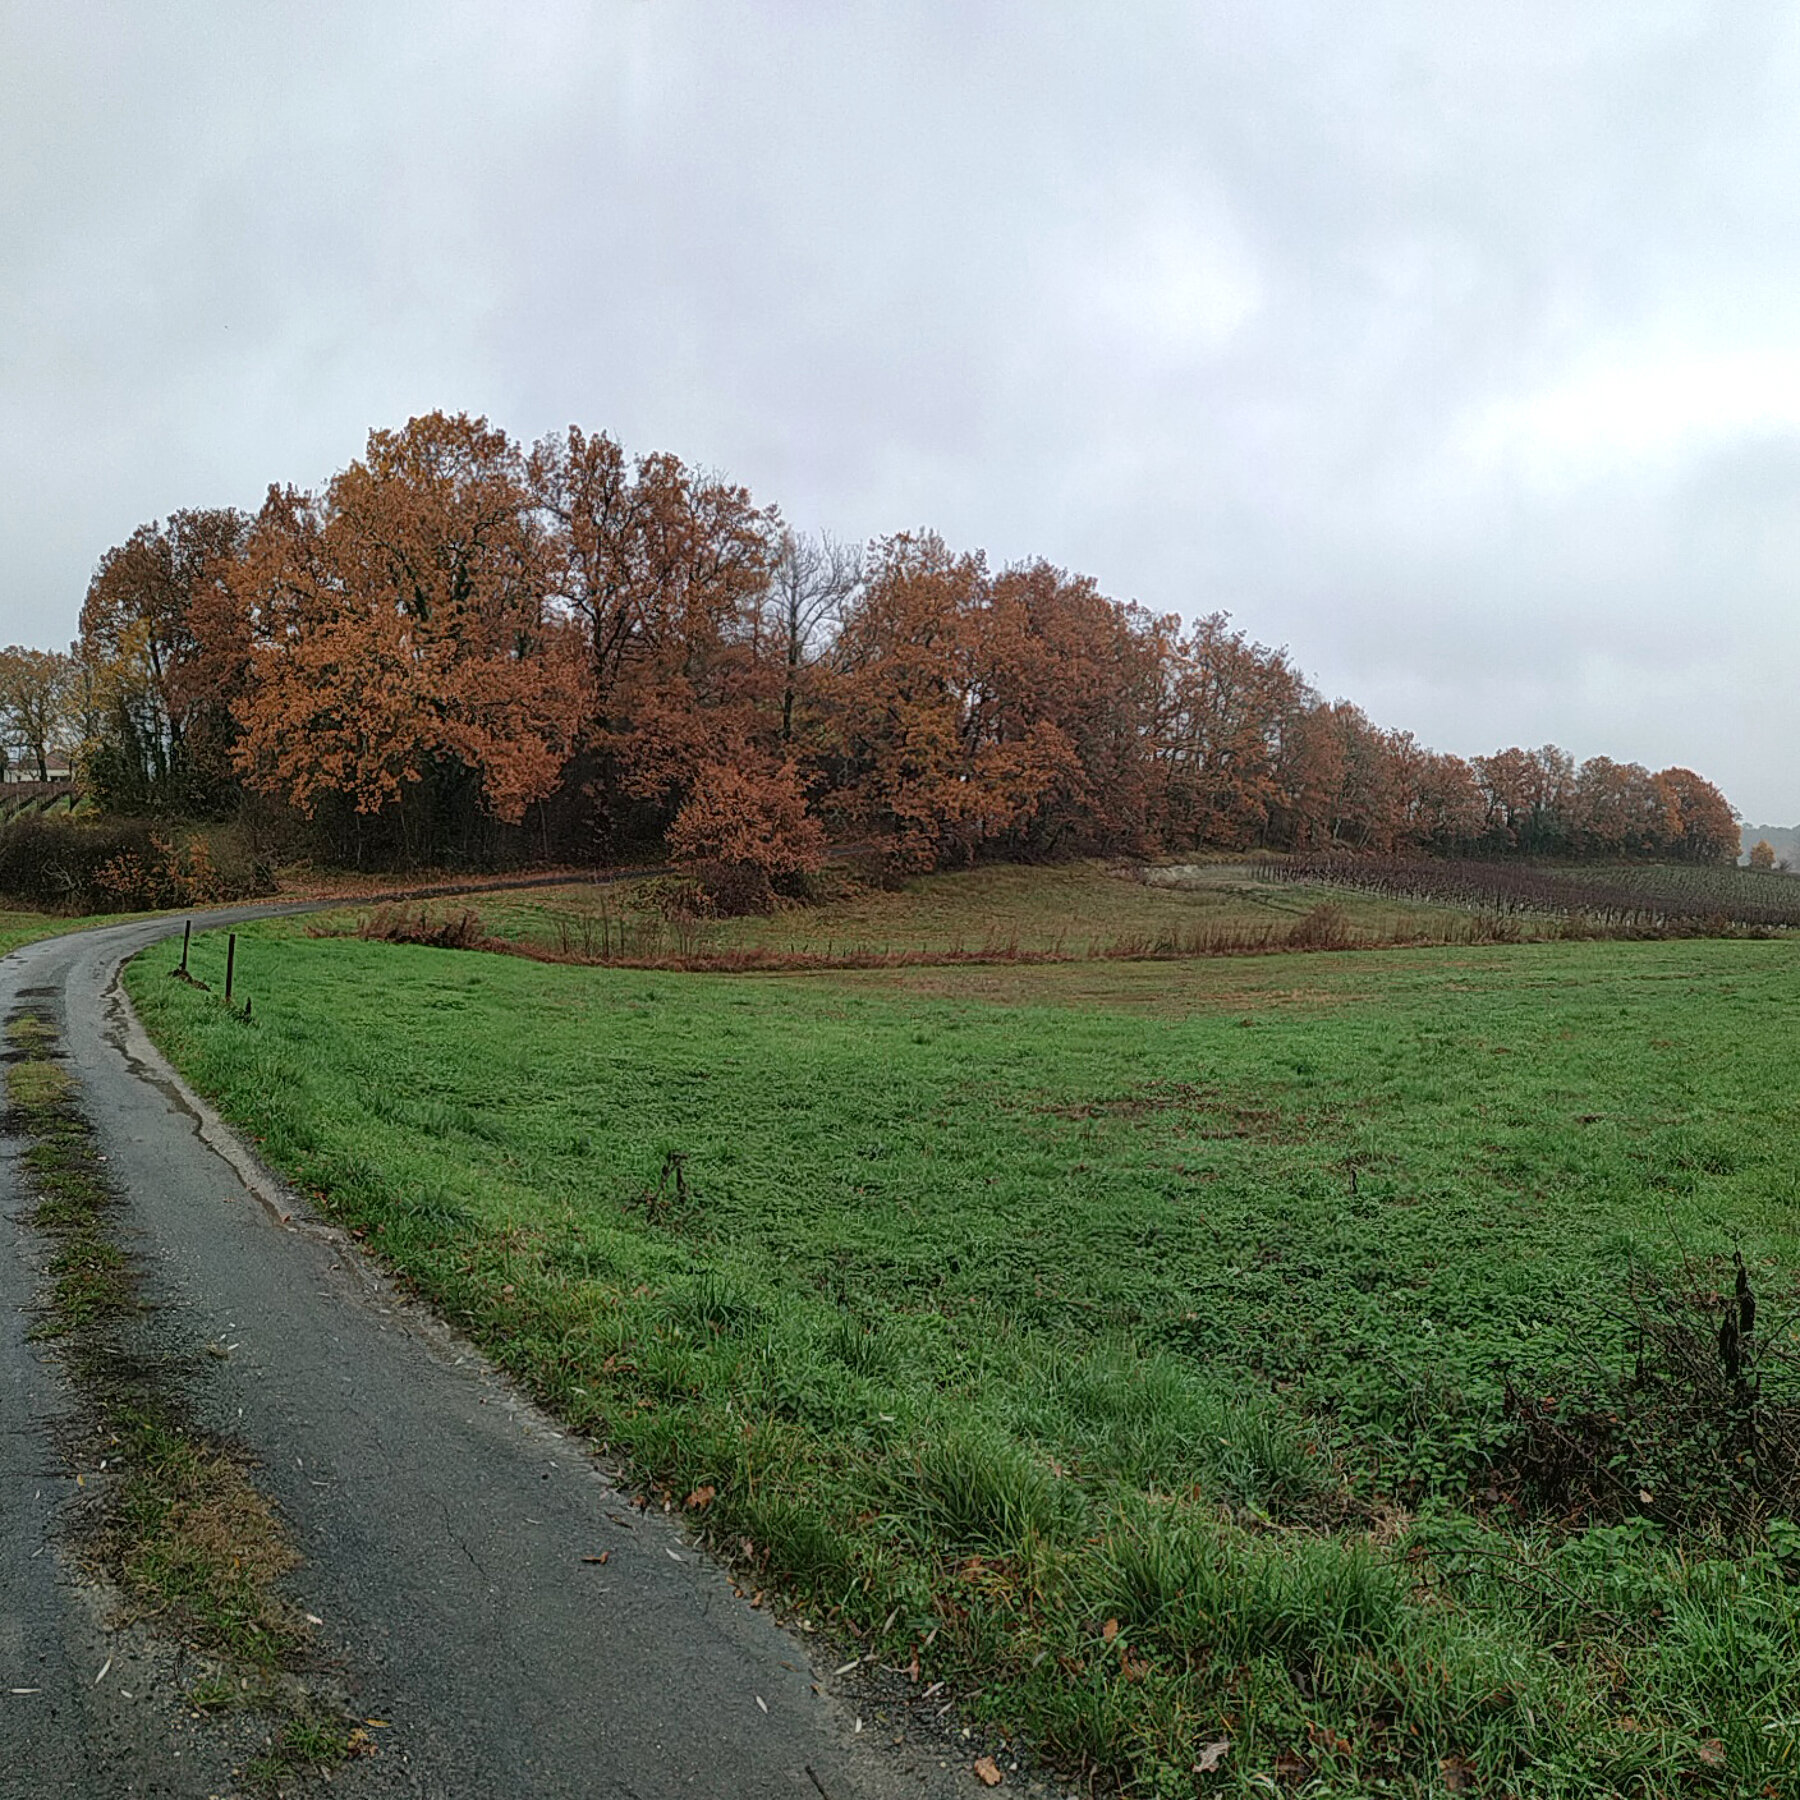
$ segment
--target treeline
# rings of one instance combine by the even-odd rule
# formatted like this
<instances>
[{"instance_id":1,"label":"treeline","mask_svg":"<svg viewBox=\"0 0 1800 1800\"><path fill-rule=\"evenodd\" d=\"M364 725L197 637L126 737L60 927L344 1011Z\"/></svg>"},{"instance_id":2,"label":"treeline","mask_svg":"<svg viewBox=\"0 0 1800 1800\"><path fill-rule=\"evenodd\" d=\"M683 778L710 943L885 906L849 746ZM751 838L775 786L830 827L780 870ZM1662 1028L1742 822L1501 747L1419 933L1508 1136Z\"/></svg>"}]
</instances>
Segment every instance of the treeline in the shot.
<instances>
[{"instance_id":1,"label":"treeline","mask_svg":"<svg viewBox=\"0 0 1800 1800\"><path fill-rule=\"evenodd\" d=\"M658 843L746 901L804 878L830 840L866 842L897 871L1004 856L1268 848L1735 859L1739 835L1725 798L1697 774L1515 748L1465 762L1313 692L1286 653L1253 642L1219 613L1193 624L1106 598L1092 581L1037 561L997 570L925 532L879 539L864 551L796 535L741 487L661 454L632 458L612 439L572 429L525 450L482 420L435 413L369 437L366 453L316 493L273 487L259 514L194 509L142 528L99 560L71 653L5 652L0 698L13 739L41 762L60 731L78 742L85 781L103 806L126 813L224 816L242 809L307 835L329 857L364 864L619 857Z\"/></svg>"}]
</instances>

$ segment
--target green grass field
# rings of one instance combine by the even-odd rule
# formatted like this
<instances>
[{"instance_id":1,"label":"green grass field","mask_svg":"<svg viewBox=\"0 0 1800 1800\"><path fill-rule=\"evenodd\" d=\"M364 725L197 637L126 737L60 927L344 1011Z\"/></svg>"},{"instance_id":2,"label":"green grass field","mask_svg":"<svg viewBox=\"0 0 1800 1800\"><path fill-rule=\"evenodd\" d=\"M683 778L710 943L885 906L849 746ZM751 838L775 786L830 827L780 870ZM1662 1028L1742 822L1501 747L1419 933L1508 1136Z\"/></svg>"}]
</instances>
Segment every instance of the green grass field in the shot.
<instances>
[{"instance_id":1,"label":"green grass field","mask_svg":"<svg viewBox=\"0 0 1800 1800\"><path fill-rule=\"evenodd\" d=\"M744 1571L833 1620L870 1652L1135 1793L1783 1794L1800 1791L1800 1531L1721 1423L1651 1374L1634 1385L1633 1268L1663 1271L1671 1320L1717 1318L1686 1299L1731 1277L1719 1260L1741 1250L1759 1296L1761 1342L1793 1344L1800 1112L1791 1074L1800 1010L1800 949L1786 941L1595 944L741 977L576 968L330 937L284 922L240 934L238 978L255 1022L166 977L166 948L132 965L132 998L177 1062L288 1171L574 1424L629 1455ZM1603 1440L1586 1488L1532 1478L1547 1421ZM1772 1419L1793 1396L1772 1349L1761 1403ZM196 938L196 973L222 974L223 940Z\"/></svg>"}]
</instances>

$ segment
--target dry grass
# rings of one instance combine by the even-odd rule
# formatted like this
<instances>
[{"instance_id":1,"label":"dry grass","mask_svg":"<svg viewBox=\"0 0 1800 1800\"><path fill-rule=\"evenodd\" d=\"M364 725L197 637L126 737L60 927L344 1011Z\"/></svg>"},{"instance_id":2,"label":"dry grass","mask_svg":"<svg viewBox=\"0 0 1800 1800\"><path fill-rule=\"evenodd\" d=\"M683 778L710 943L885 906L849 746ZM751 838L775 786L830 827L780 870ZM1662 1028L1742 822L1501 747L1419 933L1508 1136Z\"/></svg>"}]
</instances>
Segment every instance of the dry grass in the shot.
<instances>
[{"instance_id":1,"label":"dry grass","mask_svg":"<svg viewBox=\"0 0 1800 1800\"><path fill-rule=\"evenodd\" d=\"M896 893L857 885L845 870L834 869L824 898L761 918L696 919L681 909L685 891L659 879L605 886L587 885L492 892L477 913L457 898L383 904L357 917L329 916L311 927L315 933L511 953L542 962L728 974L1184 960L1494 941L1495 922L1443 907L1398 905L1378 898L1326 894L1280 883L1254 881L1241 863L1155 870L1090 862L1049 868L996 867L918 878Z\"/></svg>"},{"instance_id":2,"label":"dry grass","mask_svg":"<svg viewBox=\"0 0 1800 1800\"><path fill-rule=\"evenodd\" d=\"M125 1588L148 1612L172 1616L184 1636L205 1648L227 1652L270 1670L305 1645L308 1628L275 1586L300 1560L269 1501L258 1492L238 1457L146 1413L115 1421L128 1473L116 1513L102 1539L110 1563L121 1571Z\"/></svg>"}]
</instances>

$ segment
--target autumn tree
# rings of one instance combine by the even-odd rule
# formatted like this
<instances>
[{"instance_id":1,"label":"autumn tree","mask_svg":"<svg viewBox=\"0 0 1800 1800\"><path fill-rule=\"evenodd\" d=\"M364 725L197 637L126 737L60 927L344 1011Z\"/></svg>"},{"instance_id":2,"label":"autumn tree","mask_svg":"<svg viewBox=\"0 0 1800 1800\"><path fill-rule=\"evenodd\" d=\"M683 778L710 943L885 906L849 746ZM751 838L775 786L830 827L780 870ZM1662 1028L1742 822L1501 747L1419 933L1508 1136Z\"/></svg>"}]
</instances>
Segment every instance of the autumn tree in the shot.
<instances>
[{"instance_id":1,"label":"autumn tree","mask_svg":"<svg viewBox=\"0 0 1800 1800\"><path fill-rule=\"evenodd\" d=\"M1579 768L1569 794L1567 832L1571 847L1587 856L1651 856L1666 851L1678 829L1669 794L1641 764L1617 762L1602 756L1588 759Z\"/></svg>"},{"instance_id":2,"label":"autumn tree","mask_svg":"<svg viewBox=\"0 0 1800 1800\"><path fill-rule=\"evenodd\" d=\"M75 705L74 658L68 654L13 645L0 650L0 734L24 750L28 767L34 768L38 781L49 780L49 756L68 745Z\"/></svg>"},{"instance_id":3,"label":"autumn tree","mask_svg":"<svg viewBox=\"0 0 1800 1800\"><path fill-rule=\"evenodd\" d=\"M1245 848L1263 840L1272 812L1283 798L1279 776L1284 735L1305 695L1304 684L1285 652L1253 643L1243 631L1232 628L1227 614L1215 613L1200 619L1186 636L1169 646L1165 660L1163 700L1155 727L1155 754L1160 779L1162 829L1170 845Z\"/></svg>"},{"instance_id":4,"label":"autumn tree","mask_svg":"<svg viewBox=\"0 0 1800 1800\"><path fill-rule=\"evenodd\" d=\"M1497 847L1516 849L1528 855L1557 854L1568 847L1568 802L1573 788L1574 760L1552 744L1536 750L1509 748L1475 760L1473 766L1487 803L1487 830Z\"/></svg>"},{"instance_id":5,"label":"autumn tree","mask_svg":"<svg viewBox=\"0 0 1800 1800\"><path fill-rule=\"evenodd\" d=\"M1016 739L1054 730L1059 748L1050 780L1001 846L1010 854L1050 855L1072 851L1142 853L1155 846L1159 798L1153 739L1164 696L1164 671L1180 622L1105 597L1090 577L1071 574L1040 559L1003 570L992 581L990 647L1010 646L1005 656L992 656L993 673L1008 695L1002 727Z\"/></svg>"},{"instance_id":6,"label":"autumn tree","mask_svg":"<svg viewBox=\"0 0 1800 1800\"><path fill-rule=\"evenodd\" d=\"M1397 776L1396 842L1439 854L1466 855L1477 845L1486 824L1486 801L1471 765L1461 757L1435 752L1418 745L1410 732L1386 733Z\"/></svg>"},{"instance_id":7,"label":"autumn tree","mask_svg":"<svg viewBox=\"0 0 1800 1800\"><path fill-rule=\"evenodd\" d=\"M1764 871L1773 871L1776 866L1776 856L1772 845L1765 839L1761 839L1751 849L1748 855L1748 863L1751 868Z\"/></svg>"},{"instance_id":8,"label":"autumn tree","mask_svg":"<svg viewBox=\"0 0 1800 1800\"><path fill-rule=\"evenodd\" d=\"M935 533L891 537L876 544L867 580L844 621L833 658L837 757L833 774L859 824L883 837L897 866L928 867L943 861L971 861L986 847L1018 842L1058 790L1079 781L1079 760L1071 738L1042 703L1046 645L1033 626L1029 578L1021 572L995 581L980 554L953 553Z\"/></svg>"},{"instance_id":9,"label":"autumn tree","mask_svg":"<svg viewBox=\"0 0 1800 1800\"><path fill-rule=\"evenodd\" d=\"M1346 775L1345 746L1331 711L1311 689L1302 687L1296 695L1294 708L1283 724L1276 767L1276 794L1269 810L1267 832L1270 845L1286 849L1321 849L1331 844L1333 824L1338 814L1337 798Z\"/></svg>"},{"instance_id":10,"label":"autumn tree","mask_svg":"<svg viewBox=\"0 0 1800 1800\"><path fill-rule=\"evenodd\" d=\"M777 893L796 893L799 883L822 864L827 842L817 819L807 812L804 794L792 763L750 767L709 764L700 768L666 838L671 855L694 872L712 905L723 913L764 911Z\"/></svg>"},{"instance_id":11,"label":"autumn tree","mask_svg":"<svg viewBox=\"0 0 1800 1800\"><path fill-rule=\"evenodd\" d=\"M694 470L667 453L629 459L613 439L572 428L535 446L526 469L529 489L544 529L550 592L582 625L588 661L588 710L583 743L596 765L590 782L610 837L662 834L679 811L703 769L737 764L779 746L783 668L767 640L767 595L783 538L778 514L753 503L746 489Z\"/></svg>"},{"instance_id":12,"label":"autumn tree","mask_svg":"<svg viewBox=\"0 0 1800 1800\"><path fill-rule=\"evenodd\" d=\"M1678 860L1708 864L1735 863L1742 850L1737 818L1725 797L1714 784L1689 769L1671 766L1652 778L1668 809L1671 829L1668 851Z\"/></svg>"},{"instance_id":13,"label":"autumn tree","mask_svg":"<svg viewBox=\"0 0 1800 1800\"><path fill-rule=\"evenodd\" d=\"M1411 747L1410 737L1385 732L1370 721L1360 708L1347 701L1336 701L1329 710L1330 723L1338 738L1342 774L1335 798L1331 833L1333 841L1368 852L1390 853L1408 843L1408 799L1405 754Z\"/></svg>"},{"instance_id":14,"label":"autumn tree","mask_svg":"<svg viewBox=\"0 0 1800 1800\"><path fill-rule=\"evenodd\" d=\"M249 527L249 519L232 508L177 510L165 524L150 522L101 556L81 612L79 650L95 705L84 759L98 798L121 810L218 811L229 804L236 727L227 695L201 666L196 617L224 596Z\"/></svg>"},{"instance_id":15,"label":"autumn tree","mask_svg":"<svg viewBox=\"0 0 1800 1800\"><path fill-rule=\"evenodd\" d=\"M365 457L338 474L321 496L271 489L234 576L238 620L249 644L246 692L235 711L243 733L237 757L247 779L312 818L323 808L347 808L357 851L367 842L359 821L378 817L390 827L389 846L408 858L472 854L481 814L512 823L553 789L570 754L586 705L585 647L578 629L548 600L544 545L532 519L521 457L509 440L481 419L435 413L413 419L402 432L371 432Z\"/></svg>"}]
</instances>

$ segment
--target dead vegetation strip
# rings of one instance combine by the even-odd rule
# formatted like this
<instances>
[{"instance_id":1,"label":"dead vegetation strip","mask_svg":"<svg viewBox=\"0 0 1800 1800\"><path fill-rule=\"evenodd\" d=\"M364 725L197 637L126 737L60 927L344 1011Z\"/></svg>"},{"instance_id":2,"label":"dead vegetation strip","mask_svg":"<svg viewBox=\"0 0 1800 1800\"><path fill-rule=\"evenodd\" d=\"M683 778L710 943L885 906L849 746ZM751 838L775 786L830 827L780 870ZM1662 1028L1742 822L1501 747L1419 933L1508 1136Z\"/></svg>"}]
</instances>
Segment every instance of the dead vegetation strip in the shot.
<instances>
[{"instance_id":1,"label":"dead vegetation strip","mask_svg":"<svg viewBox=\"0 0 1800 1800\"><path fill-rule=\"evenodd\" d=\"M183 1697L198 1712L252 1709L270 1721L265 1753L241 1772L271 1790L302 1773L324 1771L372 1747L365 1730L322 1692L310 1664L314 1645L307 1620L282 1591L281 1582L301 1561L275 1508L255 1484L249 1457L198 1427L183 1401L177 1367L147 1343L138 1276L112 1225L119 1206L67 1070L58 1062L54 1021L29 1005L8 1020L4 1133L22 1141L25 1178L34 1203L28 1221L46 1242L45 1285L32 1337L53 1346L78 1400L78 1417L66 1448L87 1499L72 1528L75 1554L119 1595L125 1614L198 1655L205 1672Z\"/></svg>"},{"instance_id":2,"label":"dead vegetation strip","mask_svg":"<svg viewBox=\"0 0 1800 1800\"><path fill-rule=\"evenodd\" d=\"M1128 934L1073 951L1061 936L1040 947L993 937L976 946L803 948L760 945L706 948L689 931L676 930L674 947L663 949L659 932L648 946L634 944L624 929L563 930L555 944L494 934L474 908L435 913L423 902L379 904L354 926L315 921L305 928L313 938L356 936L366 940L508 955L547 964L703 974L789 973L1025 965L1042 966L1108 962L1167 962L1291 953L1458 947L1519 942L1522 934L1504 922L1455 917L1430 930L1398 926L1386 933L1358 930L1342 907L1328 901L1287 922L1254 925L1173 927L1157 933Z\"/></svg>"}]
</instances>

